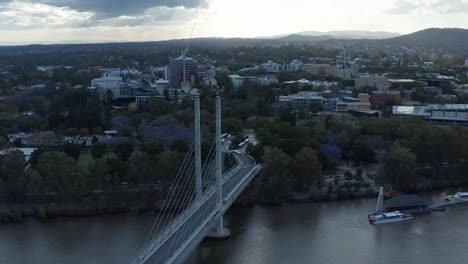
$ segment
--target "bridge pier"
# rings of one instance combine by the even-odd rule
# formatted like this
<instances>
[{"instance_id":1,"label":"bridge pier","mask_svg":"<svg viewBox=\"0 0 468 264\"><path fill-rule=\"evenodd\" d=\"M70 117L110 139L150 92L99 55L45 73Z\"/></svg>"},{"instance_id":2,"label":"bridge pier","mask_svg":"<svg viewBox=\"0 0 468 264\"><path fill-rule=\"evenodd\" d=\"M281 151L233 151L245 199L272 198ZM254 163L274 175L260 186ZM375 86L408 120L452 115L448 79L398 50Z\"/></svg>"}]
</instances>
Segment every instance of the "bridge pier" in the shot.
<instances>
[{"instance_id":1,"label":"bridge pier","mask_svg":"<svg viewBox=\"0 0 468 264\"><path fill-rule=\"evenodd\" d=\"M219 221L216 223L217 227L210 232L208 233L206 237L209 239L213 239L218 240L227 239L231 236L231 232L229 229L222 226L222 221Z\"/></svg>"},{"instance_id":2,"label":"bridge pier","mask_svg":"<svg viewBox=\"0 0 468 264\"><path fill-rule=\"evenodd\" d=\"M219 95L216 98L216 153L215 160L216 170L215 170L217 182L218 199L217 208L218 212L222 212L224 204L223 203L223 199L222 186L223 182L222 169L222 158L221 135L221 99ZM217 239L224 239L230 237L231 231L224 227L223 214L221 214L216 222L214 229L209 233L207 237Z\"/></svg>"}]
</instances>

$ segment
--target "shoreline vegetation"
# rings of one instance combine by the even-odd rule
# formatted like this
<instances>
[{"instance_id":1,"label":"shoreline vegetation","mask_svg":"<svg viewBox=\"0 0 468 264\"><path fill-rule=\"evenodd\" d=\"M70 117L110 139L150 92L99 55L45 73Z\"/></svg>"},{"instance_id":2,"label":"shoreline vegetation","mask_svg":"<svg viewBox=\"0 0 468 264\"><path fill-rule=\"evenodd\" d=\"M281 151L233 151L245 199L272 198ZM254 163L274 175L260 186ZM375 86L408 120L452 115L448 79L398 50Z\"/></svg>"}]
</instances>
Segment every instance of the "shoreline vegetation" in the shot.
<instances>
[{"instance_id":1,"label":"shoreline vegetation","mask_svg":"<svg viewBox=\"0 0 468 264\"><path fill-rule=\"evenodd\" d=\"M105 194L96 194L92 199L86 198L84 204L80 204L79 197L71 198L57 203L53 197L30 197L35 199L36 203L4 205L0 210L0 224L19 223L26 219L36 219L40 221L49 221L54 219L67 218L78 218L97 217L115 215L137 215L152 214L157 215L159 206L161 206L161 193L155 190L143 191L131 191L125 190L115 192L111 195ZM244 207L261 206L268 207L287 206L291 204L302 204L336 202L373 198L377 196L378 192L373 191L356 193L352 191L348 192L345 191L338 194L331 194L323 192L313 194L303 193L292 193L283 200L272 200L258 199L259 192L261 187L258 182L254 182L244 192L234 204L233 207ZM421 191L436 191L458 186L440 186L432 189L420 190ZM48 203L37 203L41 200L48 200ZM131 197L140 199L129 199Z\"/></svg>"}]
</instances>

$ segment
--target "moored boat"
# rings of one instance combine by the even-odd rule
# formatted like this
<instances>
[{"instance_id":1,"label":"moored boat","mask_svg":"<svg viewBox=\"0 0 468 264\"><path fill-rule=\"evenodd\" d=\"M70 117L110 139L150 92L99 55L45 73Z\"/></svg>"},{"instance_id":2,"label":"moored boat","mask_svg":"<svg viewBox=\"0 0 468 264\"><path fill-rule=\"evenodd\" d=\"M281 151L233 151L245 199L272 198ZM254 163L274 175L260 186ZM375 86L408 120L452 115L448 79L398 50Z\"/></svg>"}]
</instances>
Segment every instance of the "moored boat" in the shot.
<instances>
[{"instance_id":1,"label":"moored boat","mask_svg":"<svg viewBox=\"0 0 468 264\"><path fill-rule=\"evenodd\" d=\"M406 213L402 213L398 211L393 211L395 212L390 212L378 214L369 215L369 222L372 224L381 224L399 222L413 219L413 215Z\"/></svg>"},{"instance_id":2,"label":"moored boat","mask_svg":"<svg viewBox=\"0 0 468 264\"><path fill-rule=\"evenodd\" d=\"M368 215L368 221L372 224L381 224L397 222L409 220L413 219L413 215L412 215L408 213L403 213L397 210L392 211L388 212L385 212L384 207L384 202L383 197L384 191L383 187L380 187L379 193L377 201L375 213Z\"/></svg>"},{"instance_id":3,"label":"moored boat","mask_svg":"<svg viewBox=\"0 0 468 264\"><path fill-rule=\"evenodd\" d=\"M445 197L445 200L449 201L453 201L468 200L468 192L458 192L452 195L449 195Z\"/></svg>"}]
</instances>

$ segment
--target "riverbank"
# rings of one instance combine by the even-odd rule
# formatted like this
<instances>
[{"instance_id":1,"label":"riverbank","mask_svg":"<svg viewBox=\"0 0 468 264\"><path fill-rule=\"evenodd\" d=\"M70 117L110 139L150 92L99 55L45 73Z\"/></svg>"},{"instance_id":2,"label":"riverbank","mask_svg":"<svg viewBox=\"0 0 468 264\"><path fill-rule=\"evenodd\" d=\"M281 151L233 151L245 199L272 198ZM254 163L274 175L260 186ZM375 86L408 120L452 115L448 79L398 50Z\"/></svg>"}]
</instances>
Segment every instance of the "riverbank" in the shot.
<instances>
[{"instance_id":1,"label":"riverbank","mask_svg":"<svg viewBox=\"0 0 468 264\"><path fill-rule=\"evenodd\" d=\"M158 209L163 198L161 191L153 189L140 189L136 190L120 190L97 192L79 196L69 196L52 194L48 195L32 195L27 197L23 203L19 204L8 203L3 200L0 207L0 222L6 223L13 222L19 222L24 218L32 217L43 220L60 217L86 217L103 215L122 214L140 214L156 210Z\"/></svg>"},{"instance_id":2,"label":"riverbank","mask_svg":"<svg viewBox=\"0 0 468 264\"><path fill-rule=\"evenodd\" d=\"M112 215L130 215L153 214L161 207L163 196L160 190L137 189L139 190L117 190L90 194L92 195L70 197L55 195L43 195L29 196L23 204L9 204L5 202L5 198L0 198L0 223L5 223L20 222L26 218L35 218L44 221L51 219L63 217L74 218L79 218ZM260 197L260 191L261 187L259 182L253 182L241 195L232 206L236 208L243 208L252 207L259 205L267 207L288 204L292 205L297 204L305 204L335 202L373 198L377 197L378 192L368 189L357 189L352 187L329 191L325 188L321 188L309 193L299 193L293 192L289 193L281 200L270 200ZM438 186L431 191L437 191L449 189L450 186ZM418 192L425 192L429 190L425 189Z\"/></svg>"}]
</instances>

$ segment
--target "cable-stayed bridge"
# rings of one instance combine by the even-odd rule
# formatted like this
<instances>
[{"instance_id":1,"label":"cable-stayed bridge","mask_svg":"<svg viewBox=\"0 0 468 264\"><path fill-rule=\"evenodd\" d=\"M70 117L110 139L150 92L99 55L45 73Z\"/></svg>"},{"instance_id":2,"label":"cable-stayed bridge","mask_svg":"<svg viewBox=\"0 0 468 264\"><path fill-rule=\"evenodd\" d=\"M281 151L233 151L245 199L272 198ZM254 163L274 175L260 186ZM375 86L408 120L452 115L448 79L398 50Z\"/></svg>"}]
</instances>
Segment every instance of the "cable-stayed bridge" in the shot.
<instances>
[{"instance_id":1,"label":"cable-stayed bridge","mask_svg":"<svg viewBox=\"0 0 468 264\"><path fill-rule=\"evenodd\" d=\"M223 146L221 136L221 100L219 95L216 99L216 135L209 152L202 157L200 140L200 107L199 98L195 97L195 138L172 184L161 209L154 223L142 248L131 261L132 264L155 263L183 263L206 236L221 237L228 237L230 233L229 229L224 228L223 219L224 214L253 179L261 171L262 166L256 163L254 159L241 150L235 151L236 165L223 173L222 162L223 156L228 150Z\"/></svg>"}]
</instances>

